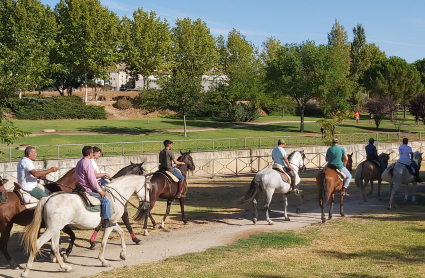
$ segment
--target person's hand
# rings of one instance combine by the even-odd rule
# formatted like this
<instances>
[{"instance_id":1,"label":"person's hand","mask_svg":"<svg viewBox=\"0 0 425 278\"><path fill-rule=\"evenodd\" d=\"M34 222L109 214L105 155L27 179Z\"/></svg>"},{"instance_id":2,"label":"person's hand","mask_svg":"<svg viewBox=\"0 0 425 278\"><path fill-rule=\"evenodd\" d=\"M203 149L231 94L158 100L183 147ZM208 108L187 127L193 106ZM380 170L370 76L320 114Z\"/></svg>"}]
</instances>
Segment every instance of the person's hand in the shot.
<instances>
[{"instance_id":1,"label":"person's hand","mask_svg":"<svg viewBox=\"0 0 425 278\"><path fill-rule=\"evenodd\" d=\"M100 180L99 182L98 180L97 182L100 187L101 183Z\"/></svg>"},{"instance_id":2,"label":"person's hand","mask_svg":"<svg viewBox=\"0 0 425 278\"><path fill-rule=\"evenodd\" d=\"M105 198L106 197L106 193L103 191L101 191L100 194L102 198Z\"/></svg>"},{"instance_id":3,"label":"person's hand","mask_svg":"<svg viewBox=\"0 0 425 278\"><path fill-rule=\"evenodd\" d=\"M185 165L185 162L180 162L180 165Z\"/></svg>"},{"instance_id":4,"label":"person's hand","mask_svg":"<svg viewBox=\"0 0 425 278\"><path fill-rule=\"evenodd\" d=\"M111 178L109 177L111 176L107 173L105 173L105 177Z\"/></svg>"},{"instance_id":5,"label":"person's hand","mask_svg":"<svg viewBox=\"0 0 425 278\"><path fill-rule=\"evenodd\" d=\"M61 168L57 167L53 166L55 167L52 167L50 168L51 172L55 172L59 170Z\"/></svg>"},{"instance_id":6,"label":"person's hand","mask_svg":"<svg viewBox=\"0 0 425 278\"><path fill-rule=\"evenodd\" d=\"M293 167L289 165L288 169L289 167L291 171L294 171L294 168Z\"/></svg>"}]
</instances>

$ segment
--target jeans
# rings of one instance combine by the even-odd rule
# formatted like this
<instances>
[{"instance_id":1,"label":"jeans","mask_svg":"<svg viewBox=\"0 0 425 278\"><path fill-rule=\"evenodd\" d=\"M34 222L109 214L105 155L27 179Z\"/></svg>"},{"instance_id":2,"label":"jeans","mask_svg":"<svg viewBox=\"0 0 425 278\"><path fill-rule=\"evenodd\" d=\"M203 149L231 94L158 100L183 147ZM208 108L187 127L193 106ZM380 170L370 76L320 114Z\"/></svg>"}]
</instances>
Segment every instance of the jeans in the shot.
<instances>
[{"instance_id":1,"label":"jeans","mask_svg":"<svg viewBox=\"0 0 425 278\"><path fill-rule=\"evenodd\" d=\"M100 180L101 185L106 185L104 184L110 183L108 181L102 178L98 179L99 182Z\"/></svg>"},{"instance_id":2,"label":"jeans","mask_svg":"<svg viewBox=\"0 0 425 278\"><path fill-rule=\"evenodd\" d=\"M44 192L44 191L37 187L34 188L34 189L30 191L26 191L25 189L25 191L34 197L39 200L44 197L47 197L48 195L48 194Z\"/></svg>"},{"instance_id":3,"label":"jeans","mask_svg":"<svg viewBox=\"0 0 425 278\"><path fill-rule=\"evenodd\" d=\"M386 167L383 161L382 160L378 160L379 163L381 167L383 173L385 171Z\"/></svg>"},{"instance_id":4,"label":"jeans","mask_svg":"<svg viewBox=\"0 0 425 278\"><path fill-rule=\"evenodd\" d=\"M176 169L173 169L172 174L176 176L179 180L184 180L184 176Z\"/></svg>"},{"instance_id":5,"label":"jeans","mask_svg":"<svg viewBox=\"0 0 425 278\"><path fill-rule=\"evenodd\" d=\"M346 175L346 179L343 186L344 188L348 188L349 185L352 178L352 176L349 170L345 167L341 168L340 171L344 173Z\"/></svg>"},{"instance_id":6,"label":"jeans","mask_svg":"<svg viewBox=\"0 0 425 278\"><path fill-rule=\"evenodd\" d=\"M101 202L101 218L104 219L109 219L111 218L111 214L110 201L108 197L103 198L102 199L100 194L96 192L88 192L90 195L100 200Z\"/></svg>"}]
</instances>

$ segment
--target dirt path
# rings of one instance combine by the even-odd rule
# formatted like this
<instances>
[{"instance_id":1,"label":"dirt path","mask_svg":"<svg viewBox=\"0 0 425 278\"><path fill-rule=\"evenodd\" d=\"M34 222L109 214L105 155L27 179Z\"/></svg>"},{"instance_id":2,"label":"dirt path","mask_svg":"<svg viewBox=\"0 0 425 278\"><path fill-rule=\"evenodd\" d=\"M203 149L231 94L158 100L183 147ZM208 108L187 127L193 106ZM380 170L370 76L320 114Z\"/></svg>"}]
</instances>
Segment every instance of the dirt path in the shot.
<instances>
[{"instance_id":1,"label":"dirt path","mask_svg":"<svg viewBox=\"0 0 425 278\"><path fill-rule=\"evenodd\" d=\"M291 222L283 220L281 211L274 211L270 214L274 221L274 225L268 225L264 220L264 213L260 212L260 221L254 226L250 220L252 216L251 209L243 211L235 220L224 221L218 220L214 223L198 221L190 221L186 228L170 232L166 229L150 236L142 238L143 245L134 245L126 233L127 251L127 260L123 261L119 259L120 246L118 241L108 243L104 257L113 265L105 269L97 258L99 249L90 250L85 246L77 246L69 259L68 264L73 268L74 272L66 273L60 270L58 264L48 262L49 257L39 257L38 261L34 263L30 276L36 278L55 277L82 277L95 274L109 269L145 263L149 263L163 260L170 257L192 252L199 252L212 247L225 245L253 234L268 231L280 231L296 229L320 222L320 211L317 204L310 203L303 206L301 214L290 213ZM372 198L361 207L358 203L358 196L351 196L345 199L344 208L347 217L367 213L376 213L386 210L389 198L388 193L383 193L384 201L380 201L376 198ZM21 269L12 270L5 264L5 260L1 255L0 266L0 277L18 277L22 271ZM22 253L22 246L12 246L10 252L17 262L24 266L28 257ZM334 218L339 218L339 206L337 202L334 209ZM291 205L290 212L295 211L295 204ZM399 194L399 198L403 196Z\"/></svg>"}]
</instances>

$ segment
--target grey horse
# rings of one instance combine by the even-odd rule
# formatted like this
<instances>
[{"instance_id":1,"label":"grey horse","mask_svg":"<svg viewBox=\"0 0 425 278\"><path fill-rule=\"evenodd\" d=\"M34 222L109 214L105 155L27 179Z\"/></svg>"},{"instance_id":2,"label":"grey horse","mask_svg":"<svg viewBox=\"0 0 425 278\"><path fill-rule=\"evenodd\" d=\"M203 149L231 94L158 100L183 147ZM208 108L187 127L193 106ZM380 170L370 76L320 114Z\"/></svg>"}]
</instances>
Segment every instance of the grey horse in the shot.
<instances>
[{"instance_id":1,"label":"grey horse","mask_svg":"<svg viewBox=\"0 0 425 278\"><path fill-rule=\"evenodd\" d=\"M253 201L254 213L253 223L256 224L258 216L257 207L257 202L259 195L263 190L266 194L266 198L264 207L266 214L266 220L271 226L273 222L269 217L269 206L274 193L279 193L283 194L284 200L284 214L285 220L289 221L290 220L287 214L287 208L288 204L287 200L287 196L290 192L291 184L283 182L279 173L275 170L269 168L265 168L257 173L251 183L250 187L244 197L239 202L239 204L244 204ZM288 157L288 159L293 168L296 175L296 186L301 182L298 174L299 171L303 171L305 167L304 163L305 155L303 151L293 151ZM297 194L300 200L300 202L297 208L296 212L299 213L303 202L303 195L298 193Z\"/></svg>"},{"instance_id":2,"label":"grey horse","mask_svg":"<svg viewBox=\"0 0 425 278\"><path fill-rule=\"evenodd\" d=\"M388 208L389 209L396 207L394 196L395 193L402 184L406 184L406 189L403 203L404 202L407 202L407 199L409 191L408 184L411 183L413 184L412 203L416 204L415 196L417 183L416 183L414 175L410 174L405 165L397 162L392 164L383 172L382 176L382 180L389 182L391 195ZM417 151L413 153L413 160L417 165L421 166L422 157L422 153ZM390 174L391 168L393 168L393 175Z\"/></svg>"}]
</instances>

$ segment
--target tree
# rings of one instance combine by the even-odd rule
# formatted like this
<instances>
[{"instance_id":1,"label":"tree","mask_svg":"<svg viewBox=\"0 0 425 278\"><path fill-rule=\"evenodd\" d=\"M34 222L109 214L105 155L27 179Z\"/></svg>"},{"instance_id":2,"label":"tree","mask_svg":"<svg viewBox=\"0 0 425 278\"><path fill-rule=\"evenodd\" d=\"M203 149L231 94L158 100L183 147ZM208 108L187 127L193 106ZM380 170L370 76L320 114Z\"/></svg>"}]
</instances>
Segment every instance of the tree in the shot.
<instances>
[{"instance_id":1,"label":"tree","mask_svg":"<svg viewBox=\"0 0 425 278\"><path fill-rule=\"evenodd\" d=\"M172 44L174 63L171 75L162 75L159 80L161 91L158 98L162 101L157 102L158 107L164 107L173 110L183 117L184 123L184 136L187 137L186 128L186 116L195 110L199 109L199 103L204 97L203 89L201 84L203 75L209 73L214 74L214 69L216 69L218 64L218 55L215 40L205 22L200 20L192 21L189 17L181 20L177 18L176 25L172 30Z\"/></svg>"},{"instance_id":2,"label":"tree","mask_svg":"<svg viewBox=\"0 0 425 278\"><path fill-rule=\"evenodd\" d=\"M406 105L419 93L424 89L420 79L420 75L415 66L407 63L404 59L397 57L389 57L391 58L379 61L372 65L369 69L365 71L364 75L361 81L363 85L370 93L371 97L391 97L394 104L399 104Z\"/></svg>"},{"instance_id":3,"label":"tree","mask_svg":"<svg viewBox=\"0 0 425 278\"><path fill-rule=\"evenodd\" d=\"M369 112L373 114L373 118L375 122L376 128L379 129L379 126L381 122L385 117L387 115L391 113L394 107L394 105L393 101L390 97L386 96L387 97L379 97L369 100L370 101L366 103L366 108Z\"/></svg>"},{"instance_id":4,"label":"tree","mask_svg":"<svg viewBox=\"0 0 425 278\"><path fill-rule=\"evenodd\" d=\"M171 65L172 60L170 56L171 52L171 34L167 20L157 17L155 12L145 12L141 7L133 13L133 19L123 18L121 23L123 36L122 47L121 51L123 55L123 60L130 75L137 80L140 74L143 78L143 88L148 88L149 76L156 72L167 71Z\"/></svg>"},{"instance_id":5,"label":"tree","mask_svg":"<svg viewBox=\"0 0 425 278\"><path fill-rule=\"evenodd\" d=\"M414 99L410 101L410 105L409 107L410 113L416 117L418 119L420 119L425 125L425 93L420 93L422 94L417 95Z\"/></svg>"},{"instance_id":6,"label":"tree","mask_svg":"<svg viewBox=\"0 0 425 278\"><path fill-rule=\"evenodd\" d=\"M0 86L1 98L7 98L17 91L34 89L39 85L44 85L50 82L43 77L50 65L49 53L54 45L54 37L57 31L57 26L55 20L54 15L49 6L45 6L37 0L4 0L0 2Z\"/></svg>"},{"instance_id":7,"label":"tree","mask_svg":"<svg viewBox=\"0 0 425 278\"><path fill-rule=\"evenodd\" d=\"M313 98L318 98L323 95L327 72L327 64L325 63L327 56L327 47L322 45L316 46L314 42L307 41L300 44L288 44L280 47L276 54L276 58L269 62L266 68L266 80L270 90L277 92L283 96L287 95L292 97L297 103L298 109L300 113L300 132L304 132L304 113L307 102Z\"/></svg>"},{"instance_id":8,"label":"tree","mask_svg":"<svg viewBox=\"0 0 425 278\"><path fill-rule=\"evenodd\" d=\"M115 13L111 12L97 0L62 0L56 5L55 10L59 28L58 40L59 42L58 55L63 58L64 68L67 72L84 81L85 87L85 102L87 102L87 86L88 76L100 77L105 77L109 67L114 66L119 62L119 55L118 51L120 39L119 28L119 20Z\"/></svg>"},{"instance_id":9,"label":"tree","mask_svg":"<svg viewBox=\"0 0 425 278\"><path fill-rule=\"evenodd\" d=\"M424 59L415 61L414 64L415 65L417 69L420 74L422 84L425 86L425 57Z\"/></svg>"}]
</instances>

